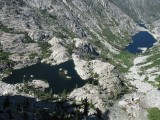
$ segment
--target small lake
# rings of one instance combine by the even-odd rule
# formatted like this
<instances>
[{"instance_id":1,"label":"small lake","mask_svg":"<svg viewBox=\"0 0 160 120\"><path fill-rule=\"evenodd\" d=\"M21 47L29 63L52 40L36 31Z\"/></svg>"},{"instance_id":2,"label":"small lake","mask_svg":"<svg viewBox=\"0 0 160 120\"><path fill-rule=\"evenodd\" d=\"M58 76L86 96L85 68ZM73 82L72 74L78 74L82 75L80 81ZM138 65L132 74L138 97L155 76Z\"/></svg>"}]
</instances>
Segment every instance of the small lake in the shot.
<instances>
[{"instance_id":1,"label":"small lake","mask_svg":"<svg viewBox=\"0 0 160 120\"><path fill-rule=\"evenodd\" d=\"M86 82L87 81L82 80L75 70L74 67L74 62L71 60L69 61L59 65L52 66L48 64L40 63L27 67L21 69L15 70L12 73L12 74L2 80L5 82L11 84L22 83L24 79L30 79L33 74L32 80L33 79L35 79L48 81L50 88L52 88L53 92L53 93L58 94L58 93L62 93L64 89L68 92L70 92L75 88L76 84L78 87L82 87ZM65 72L62 71L67 70L67 76L69 76L72 78L66 78Z\"/></svg>"},{"instance_id":2,"label":"small lake","mask_svg":"<svg viewBox=\"0 0 160 120\"><path fill-rule=\"evenodd\" d=\"M153 47L154 43L156 43L156 40L152 35L145 31L142 31L138 33L133 36L132 37L133 42L129 44L129 45L125 47L125 51L126 50L131 53L141 53L143 50L140 48L145 48L149 49L149 48Z\"/></svg>"}]
</instances>

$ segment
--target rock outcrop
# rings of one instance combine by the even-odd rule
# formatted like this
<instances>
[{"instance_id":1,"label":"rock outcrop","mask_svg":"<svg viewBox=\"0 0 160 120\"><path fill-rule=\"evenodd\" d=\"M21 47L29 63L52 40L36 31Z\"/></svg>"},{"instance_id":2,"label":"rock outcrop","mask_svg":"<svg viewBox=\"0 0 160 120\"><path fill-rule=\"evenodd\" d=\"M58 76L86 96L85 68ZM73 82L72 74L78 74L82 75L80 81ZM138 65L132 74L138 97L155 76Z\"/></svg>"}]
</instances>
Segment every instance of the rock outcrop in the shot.
<instances>
[{"instance_id":1,"label":"rock outcrop","mask_svg":"<svg viewBox=\"0 0 160 120\"><path fill-rule=\"evenodd\" d=\"M133 94L128 94L126 95L120 100L116 103L115 103L113 107L110 111L110 116L109 114L110 120L121 120L123 117L123 120L147 120L147 113L148 115L145 104L143 101L145 99L144 96L146 96L142 93L131 93Z\"/></svg>"},{"instance_id":2,"label":"rock outcrop","mask_svg":"<svg viewBox=\"0 0 160 120\"><path fill-rule=\"evenodd\" d=\"M51 64L54 65L66 62L66 61L70 60L70 55L67 49L68 48L65 48L63 44L66 42L65 40L54 37L52 39L47 42L50 44L51 44L51 48L49 48L49 49L51 53L51 55L47 58L41 61L43 62L47 61L46 62Z\"/></svg>"},{"instance_id":3,"label":"rock outcrop","mask_svg":"<svg viewBox=\"0 0 160 120\"><path fill-rule=\"evenodd\" d=\"M79 55L88 54L96 56L100 55L96 52L96 51L94 47L89 43L85 42L87 43L82 43L82 44L78 46L77 53Z\"/></svg>"},{"instance_id":4,"label":"rock outcrop","mask_svg":"<svg viewBox=\"0 0 160 120\"><path fill-rule=\"evenodd\" d=\"M37 43L33 43L23 42L27 39L24 34L14 34L1 32L0 37L0 44L1 42L3 52L7 52L9 54L8 59L14 63L14 65L12 67L15 69L19 69L24 67L29 66L38 62L40 57L41 51L41 49ZM34 56L31 55L34 54ZM31 58L32 57L34 58Z\"/></svg>"},{"instance_id":5,"label":"rock outcrop","mask_svg":"<svg viewBox=\"0 0 160 120\"><path fill-rule=\"evenodd\" d=\"M87 97L94 105L104 112L105 112L110 103L114 103L114 101L108 99L113 99L121 90L122 85L121 84L121 80L117 71L114 66L108 63L103 62L99 60L95 60L87 61L83 60L76 55L73 54L72 57L74 61L75 65L75 69L82 79L86 80L90 78L94 80L97 80L97 85L92 84L86 84L84 87L76 89L72 92L71 92L70 96L71 98L75 98L78 101Z\"/></svg>"}]
</instances>

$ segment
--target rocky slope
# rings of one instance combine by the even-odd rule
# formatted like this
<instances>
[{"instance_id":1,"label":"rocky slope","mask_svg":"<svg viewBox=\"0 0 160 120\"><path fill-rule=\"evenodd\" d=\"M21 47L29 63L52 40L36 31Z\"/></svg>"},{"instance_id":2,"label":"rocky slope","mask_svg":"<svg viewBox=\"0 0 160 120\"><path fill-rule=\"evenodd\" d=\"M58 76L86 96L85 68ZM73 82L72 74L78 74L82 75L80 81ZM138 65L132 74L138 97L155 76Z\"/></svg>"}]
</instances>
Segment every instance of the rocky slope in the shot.
<instances>
[{"instance_id":1,"label":"rocky slope","mask_svg":"<svg viewBox=\"0 0 160 120\"><path fill-rule=\"evenodd\" d=\"M140 23L142 22L147 23L151 23L159 19L160 15L159 10L160 10L159 5L160 5L160 1L158 0L151 1L149 0L125 0L127 1L119 0L109 0L111 1L122 10L133 19L137 22Z\"/></svg>"},{"instance_id":2,"label":"rocky slope","mask_svg":"<svg viewBox=\"0 0 160 120\"><path fill-rule=\"evenodd\" d=\"M67 100L76 101L79 105L86 97L92 106L89 110L89 115L93 115L96 111L98 107L102 113L103 119L120 120L147 120L147 109L153 107L159 107L159 102L152 99L159 97L159 92L156 87L156 79L159 75L159 60L159 42L152 48L141 55L132 55L129 53L123 52L124 46L131 42L131 36L140 31L147 31L153 35L159 41L159 28L160 28L159 21L160 17L159 8L160 1L158 0L151 1L147 0L128 0L124 1L120 0L98 0L96 1L90 0L13 0L1 0L0 5L0 80L12 73L13 70L23 68L41 62L53 65L57 65L73 59L75 65L75 69L80 77L85 81L89 81L82 87L76 88L67 96ZM18 94L23 96L38 97L30 91L26 93L25 90L17 89L17 86L24 88L25 83L10 85L0 81L0 95L12 94L13 96ZM138 25L141 22L146 23L148 29L143 28ZM34 82L34 86L38 86L39 83ZM124 73L124 68L130 70ZM42 87L49 86L47 82ZM107 110L110 110L110 114L108 114Z\"/></svg>"}]
</instances>

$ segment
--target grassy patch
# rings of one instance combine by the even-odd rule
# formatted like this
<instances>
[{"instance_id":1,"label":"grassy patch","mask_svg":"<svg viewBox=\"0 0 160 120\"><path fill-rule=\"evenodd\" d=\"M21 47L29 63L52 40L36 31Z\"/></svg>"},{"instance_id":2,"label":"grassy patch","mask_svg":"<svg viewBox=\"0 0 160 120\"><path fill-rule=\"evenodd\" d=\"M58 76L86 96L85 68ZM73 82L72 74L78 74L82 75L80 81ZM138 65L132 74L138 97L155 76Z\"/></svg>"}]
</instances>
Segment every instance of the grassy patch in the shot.
<instances>
[{"instance_id":1,"label":"grassy patch","mask_svg":"<svg viewBox=\"0 0 160 120\"><path fill-rule=\"evenodd\" d=\"M106 36L108 39L108 40L112 40L111 41L113 40L115 41L119 40L119 37L118 37L109 30L111 29L105 28L102 30L102 35Z\"/></svg>"},{"instance_id":2,"label":"grassy patch","mask_svg":"<svg viewBox=\"0 0 160 120\"><path fill-rule=\"evenodd\" d=\"M63 39L68 38L68 35L65 34L61 32L56 32L56 37Z\"/></svg>"},{"instance_id":3,"label":"grassy patch","mask_svg":"<svg viewBox=\"0 0 160 120\"><path fill-rule=\"evenodd\" d=\"M41 10L41 12L43 16L51 18L53 20L57 20L57 16L55 15L50 14L46 9L45 10Z\"/></svg>"},{"instance_id":4,"label":"grassy patch","mask_svg":"<svg viewBox=\"0 0 160 120\"><path fill-rule=\"evenodd\" d=\"M0 52L0 58L3 59L8 59L8 58L11 53L7 52Z\"/></svg>"},{"instance_id":5,"label":"grassy patch","mask_svg":"<svg viewBox=\"0 0 160 120\"><path fill-rule=\"evenodd\" d=\"M160 120L160 110L157 108L152 108L148 110L148 119L151 120Z\"/></svg>"},{"instance_id":6,"label":"grassy patch","mask_svg":"<svg viewBox=\"0 0 160 120\"><path fill-rule=\"evenodd\" d=\"M133 66L133 59L137 56L134 54L132 54L126 51L122 51L121 53L114 57L116 58L113 58L119 62L119 65L116 65L117 67L120 71L120 72L124 73L128 71L131 66Z\"/></svg>"},{"instance_id":7,"label":"grassy patch","mask_svg":"<svg viewBox=\"0 0 160 120\"><path fill-rule=\"evenodd\" d=\"M40 18L37 19L40 19L41 19L47 23L51 25L56 24L57 24L57 16L49 13L46 9L42 10L39 10L39 14ZM41 23L37 20L37 22L41 27Z\"/></svg>"},{"instance_id":8,"label":"grassy patch","mask_svg":"<svg viewBox=\"0 0 160 120\"><path fill-rule=\"evenodd\" d=\"M157 82L159 83L155 85L159 88L160 88L160 76L159 76L154 80Z\"/></svg>"},{"instance_id":9,"label":"grassy patch","mask_svg":"<svg viewBox=\"0 0 160 120\"><path fill-rule=\"evenodd\" d=\"M34 59L37 55L38 57L38 54L34 52L32 52L29 56L30 59Z\"/></svg>"},{"instance_id":10,"label":"grassy patch","mask_svg":"<svg viewBox=\"0 0 160 120\"><path fill-rule=\"evenodd\" d=\"M11 55L11 53L7 52L0 51L0 61L3 62L9 62L10 60L9 59L9 55Z\"/></svg>"},{"instance_id":11,"label":"grassy patch","mask_svg":"<svg viewBox=\"0 0 160 120\"><path fill-rule=\"evenodd\" d=\"M102 31L102 36L105 36L107 40L108 44L109 43L114 47L121 50L122 49L124 49L122 48L132 40L127 36L129 36L127 32L125 32L125 38L121 38L123 37L121 35L117 33L118 34L114 34L109 28L108 26L108 28L104 28Z\"/></svg>"},{"instance_id":12,"label":"grassy patch","mask_svg":"<svg viewBox=\"0 0 160 120\"><path fill-rule=\"evenodd\" d=\"M152 63L141 68L145 69L144 70L154 67L159 67L160 63L160 58L158 59L156 59L152 61L148 61L148 62L152 62Z\"/></svg>"},{"instance_id":13,"label":"grassy patch","mask_svg":"<svg viewBox=\"0 0 160 120\"><path fill-rule=\"evenodd\" d=\"M3 73L8 75L14 70L11 68L6 68L4 71L3 69Z\"/></svg>"},{"instance_id":14,"label":"grassy patch","mask_svg":"<svg viewBox=\"0 0 160 120\"><path fill-rule=\"evenodd\" d=\"M156 82L160 82L160 76L158 76L155 80Z\"/></svg>"},{"instance_id":15,"label":"grassy patch","mask_svg":"<svg viewBox=\"0 0 160 120\"><path fill-rule=\"evenodd\" d=\"M1 49L0 51L0 63L5 65L6 67L7 68L3 69L3 73L6 74L10 74L13 69L11 67L13 61L9 59L9 55L11 55L11 53L2 51ZM0 72L1 72L1 71L0 70Z\"/></svg>"},{"instance_id":16,"label":"grassy patch","mask_svg":"<svg viewBox=\"0 0 160 120\"><path fill-rule=\"evenodd\" d=\"M155 67L158 68L160 68L160 63L159 65L160 61L160 48L159 44L156 44L155 46L150 49L147 50L144 54L145 56L149 56L144 63L138 64L140 65L144 64L151 63L151 64L143 66L142 69L143 70L144 70Z\"/></svg>"},{"instance_id":17,"label":"grassy patch","mask_svg":"<svg viewBox=\"0 0 160 120\"><path fill-rule=\"evenodd\" d=\"M72 55L72 53L73 53L75 49L75 44L74 46L75 42L72 43L63 45L67 48L67 49L70 55Z\"/></svg>"},{"instance_id":18,"label":"grassy patch","mask_svg":"<svg viewBox=\"0 0 160 120\"><path fill-rule=\"evenodd\" d=\"M65 39L72 38L72 39L78 37L75 33L70 30L69 29L62 26L59 26L60 29L61 27L61 31L55 33L55 36L59 38L63 39L67 38Z\"/></svg>"},{"instance_id":19,"label":"grassy patch","mask_svg":"<svg viewBox=\"0 0 160 120\"><path fill-rule=\"evenodd\" d=\"M148 58L147 57L147 61L151 61L156 60L160 58L160 53L156 54L154 54Z\"/></svg>"},{"instance_id":20,"label":"grassy patch","mask_svg":"<svg viewBox=\"0 0 160 120\"><path fill-rule=\"evenodd\" d=\"M42 52L42 58L46 58L50 56L51 54L51 52L49 48L52 46L48 43L46 42L40 42L38 43L41 48Z\"/></svg>"}]
</instances>

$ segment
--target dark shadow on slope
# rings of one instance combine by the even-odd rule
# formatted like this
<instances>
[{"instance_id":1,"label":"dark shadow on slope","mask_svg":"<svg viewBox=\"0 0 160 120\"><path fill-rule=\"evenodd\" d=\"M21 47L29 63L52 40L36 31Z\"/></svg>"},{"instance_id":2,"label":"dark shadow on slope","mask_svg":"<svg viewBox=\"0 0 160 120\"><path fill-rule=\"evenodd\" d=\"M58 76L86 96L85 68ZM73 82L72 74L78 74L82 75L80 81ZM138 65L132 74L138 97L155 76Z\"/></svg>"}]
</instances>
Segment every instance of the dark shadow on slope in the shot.
<instances>
[{"instance_id":1,"label":"dark shadow on slope","mask_svg":"<svg viewBox=\"0 0 160 120\"><path fill-rule=\"evenodd\" d=\"M50 102L40 101L36 101L36 99L16 95L18 96L0 96L0 120L11 120L9 119L16 120L76 120L80 120L84 118L86 118L92 120L89 118L94 118L94 120L101 120L96 117L98 115L94 114L89 116L85 116L84 112L79 110L81 109L82 111L84 109L84 104L86 103L78 104L78 105L75 103L70 101L56 102Z\"/></svg>"},{"instance_id":2,"label":"dark shadow on slope","mask_svg":"<svg viewBox=\"0 0 160 120\"><path fill-rule=\"evenodd\" d=\"M44 102L40 101L36 101L36 99L32 98L25 97L21 96L0 96L0 108L1 106L0 115L0 120L7 120L11 119L16 120L24 120L35 119L35 118L39 119L44 120L48 118L50 113L53 113L51 112L55 111L56 105L55 103ZM50 120L49 118L48 120Z\"/></svg>"}]
</instances>

